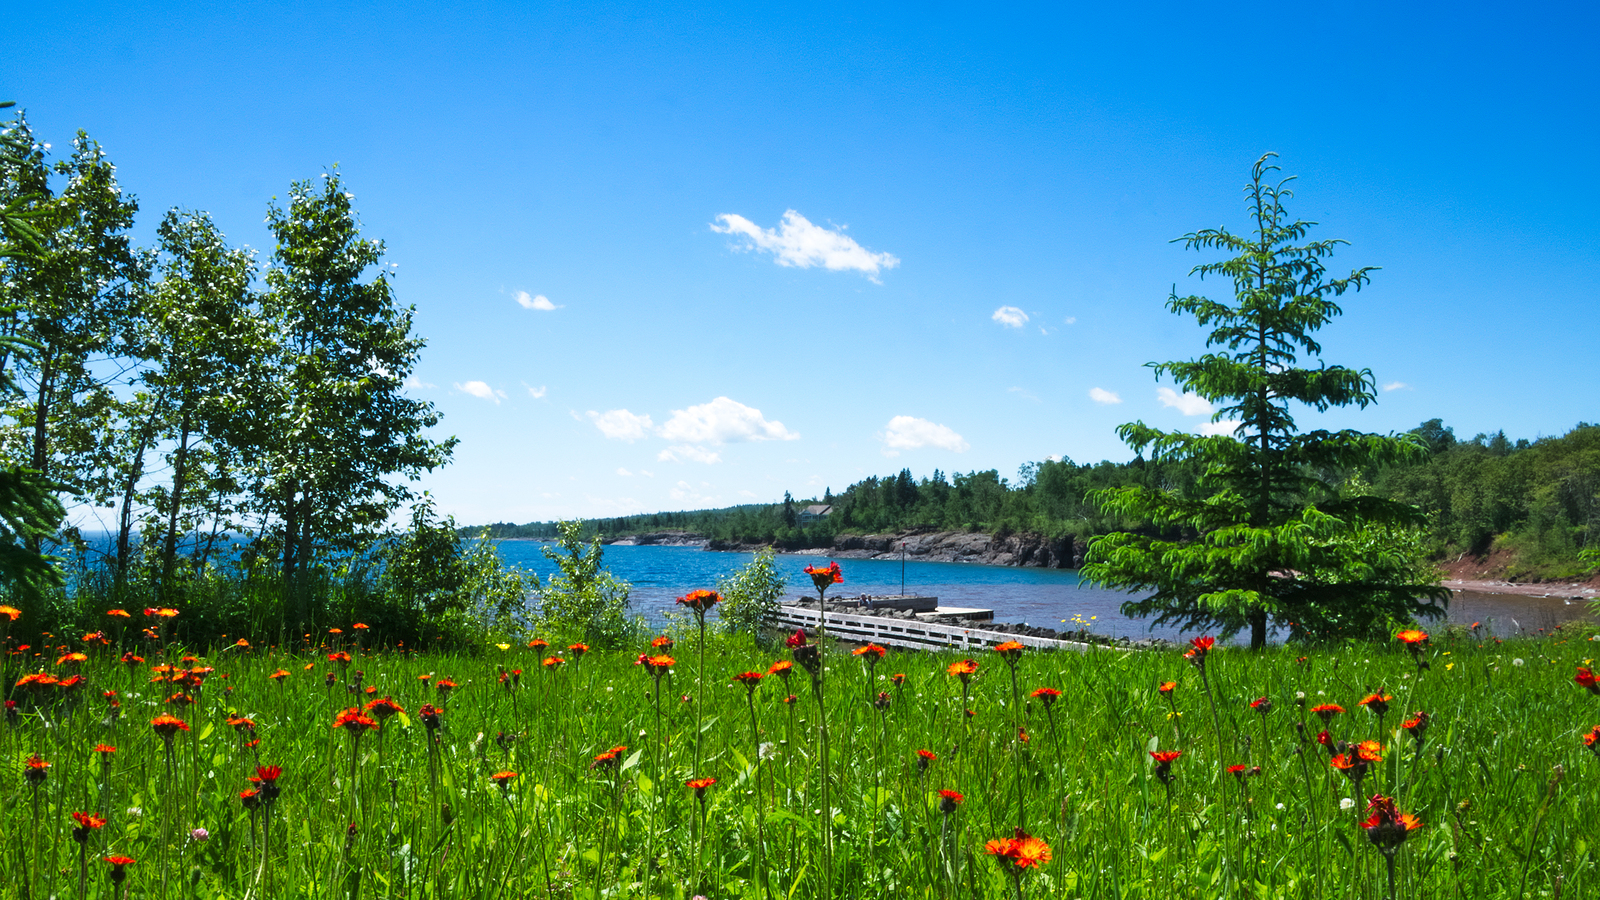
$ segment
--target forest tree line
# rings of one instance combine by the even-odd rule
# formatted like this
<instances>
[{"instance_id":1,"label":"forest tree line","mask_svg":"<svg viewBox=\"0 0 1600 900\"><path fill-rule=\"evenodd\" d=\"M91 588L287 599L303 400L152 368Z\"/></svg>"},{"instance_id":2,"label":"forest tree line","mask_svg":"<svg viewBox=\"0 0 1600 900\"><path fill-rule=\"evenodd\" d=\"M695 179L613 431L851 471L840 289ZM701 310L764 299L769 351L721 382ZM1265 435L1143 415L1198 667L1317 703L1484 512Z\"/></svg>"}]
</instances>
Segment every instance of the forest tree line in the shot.
<instances>
[{"instance_id":1,"label":"forest tree line","mask_svg":"<svg viewBox=\"0 0 1600 900\"><path fill-rule=\"evenodd\" d=\"M1094 492L1136 484L1183 492L1193 488L1196 474L1188 464L1130 461L1081 464L1062 458L1024 464L1012 479L993 469L915 478L908 468L884 477L871 476L836 492L799 500L786 494L784 502L584 520L585 532L611 537L675 530L693 532L714 540L797 549L829 546L836 534L955 530L1002 534L1022 532L1085 538L1115 531L1148 529L1149 523L1119 520L1100 512ZM1594 552L1600 545L1600 426L1583 422L1559 437L1511 440L1502 431L1461 440L1437 418L1407 433L1430 451L1420 463L1361 472L1327 472L1319 476L1347 492L1363 492L1415 505L1429 517L1426 538L1431 557L1482 556L1499 547L1513 556L1513 574L1571 577L1594 569ZM494 524L486 527L494 538L553 539L557 534L556 523ZM831 505L831 514L813 524L801 525L800 511L813 504Z\"/></svg>"}]
</instances>

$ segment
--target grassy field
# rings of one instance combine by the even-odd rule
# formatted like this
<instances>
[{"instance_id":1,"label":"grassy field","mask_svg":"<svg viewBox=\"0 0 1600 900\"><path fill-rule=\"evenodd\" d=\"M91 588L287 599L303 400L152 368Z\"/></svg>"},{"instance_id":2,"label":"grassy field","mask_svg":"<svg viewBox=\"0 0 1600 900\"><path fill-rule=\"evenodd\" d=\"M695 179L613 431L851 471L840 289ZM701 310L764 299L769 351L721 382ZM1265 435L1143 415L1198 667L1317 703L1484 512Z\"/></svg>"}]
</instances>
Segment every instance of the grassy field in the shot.
<instances>
[{"instance_id":1,"label":"grassy field","mask_svg":"<svg viewBox=\"0 0 1600 900\"><path fill-rule=\"evenodd\" d=\"M1600 897L1600 761L1583 740L1600 722L1600 698L1573 681L1600 646L1574 630L1502 643L1470 634L1437 635L1414 655L1402 644L1311 651L1211 649L1202 668L1178 652L985 653L968 680L949 671L957 656L889 652L882 660L828 644L820 691L802 665L746 682L793 652L712 633L704 646L691 622L667 646L579 654L564 646L490 645L469 656L359 647L354 628L292 650L237 646L202 653L144 643L123 663L119 648L71 641L9 657L0 790L0 892L7 897L299 898L820 897L1370 898L1389 895L1389 867L1364 827L1369 795L1382 794L1422 823L1394 851L1396 896L1411 898ZM1361 787L1329 760L1358 741L1372 741ZM387 697L403 711L381 718L344 712ZM1358 703L1372 693L1392 696L1384 715ZM174 684L166 665L200 673ZM1041 687L1061 691L1052 707L1033 693ZM1428 712L1425 735L1402 725ZM1313 707L1340 705L1325 724Z\"/></svg>"}]
</instances>

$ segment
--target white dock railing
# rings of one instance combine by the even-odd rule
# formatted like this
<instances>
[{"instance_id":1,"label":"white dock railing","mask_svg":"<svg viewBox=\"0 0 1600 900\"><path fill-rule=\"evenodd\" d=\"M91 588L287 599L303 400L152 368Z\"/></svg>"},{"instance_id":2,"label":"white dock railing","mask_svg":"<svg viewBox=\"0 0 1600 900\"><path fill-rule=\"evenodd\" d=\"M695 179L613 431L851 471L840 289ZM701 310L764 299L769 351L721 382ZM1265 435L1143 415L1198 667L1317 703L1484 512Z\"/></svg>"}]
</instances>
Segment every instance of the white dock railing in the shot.
<instances>
[{"instance_id":1,"label":"white dock railing","mask_svg":"<svg viewBox=\"0 0 1600 900\"><path fill-rule=\"evenodd\" d=\"M1093 644L1004 633L976 628L933 623L920 620L871 616L858 613L829 611L826 615L826 628L831 635L847 640L899 647L922 649L953 649L986 648L1013 639L1029 648L1086 651L1099 648ZM780 608L779 620L787 627L814 629L818 623L817 610L784 606Z\"/></svg>"}]
</instances>

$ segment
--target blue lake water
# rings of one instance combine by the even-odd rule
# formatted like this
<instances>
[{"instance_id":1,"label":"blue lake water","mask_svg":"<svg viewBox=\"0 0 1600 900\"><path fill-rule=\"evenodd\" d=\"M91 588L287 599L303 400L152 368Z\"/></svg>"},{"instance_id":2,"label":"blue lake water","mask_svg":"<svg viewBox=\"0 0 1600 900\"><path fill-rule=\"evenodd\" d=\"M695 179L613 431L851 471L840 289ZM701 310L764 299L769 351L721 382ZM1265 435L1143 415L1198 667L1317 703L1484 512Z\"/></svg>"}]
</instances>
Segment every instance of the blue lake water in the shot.
<instances>
[{"instance_id":1,"label":"blue lake water","mask_svg":"<svg viewBox=\"0 0 1600 900\"><path fill-rule=\"evenodd\" d=\"M1094 632L1112 636L1182 638L1174 627L1150 629L1147 622L1124 617L1119 610L1128 595L1082 583L1077 571L1066 570L915 561L900 561L840 559L845 581L828 592L830 598L869 594L896 594L904 592L938 597L940 605L994 609L995 620L1056 628L1079 627L1081 621ZM634 611L653 619L672 608L675 598L697 588L714 588L718 580L749 562L754 554L705 551L699 547L605 546L604 565L617 577L631 583ZM1465 623L1485 621L1501 634L1549 627L1584 615L1584 606L1555 600L1499 595L1457 594L1451 605L1449 620ZM547 578L557 567L542 555L540 541L510 540L498 544L502 559ZM791 595L814 595L804 567L829 562L827 557L778 555L779 571L788 577Z\"/></svg>"}]
</instances>

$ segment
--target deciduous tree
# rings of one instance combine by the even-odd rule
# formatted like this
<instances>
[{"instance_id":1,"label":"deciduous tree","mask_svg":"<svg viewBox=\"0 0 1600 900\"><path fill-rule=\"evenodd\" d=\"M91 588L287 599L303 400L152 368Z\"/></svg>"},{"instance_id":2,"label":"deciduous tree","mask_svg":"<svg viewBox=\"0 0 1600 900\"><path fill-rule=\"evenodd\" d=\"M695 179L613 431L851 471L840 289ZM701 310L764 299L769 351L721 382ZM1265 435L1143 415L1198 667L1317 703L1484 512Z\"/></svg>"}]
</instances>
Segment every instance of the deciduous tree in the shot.
<instances>
[{"instance_id":1,"label":"deciduous tree","mask_svg":"<svg viewBox=\"0 0 1600 900\"><path fill-rule=\"evenodd\" d=\"M411 334L413 310L395 302L388 273L381 268L383 242L362 238L351 201L336 171L325 175L320 188L307 180L291 185L287 207L270 204L267 221L277 241L261 306L276 335L272 356L274 374L256 401L259 420L256 497L275 527L281 570L287 583L293 586L323 548L350 549L364 545L381 528L394 508L413 496L405 481L448 461L456 439L433 440L425 433L440 419L432 404L405 396L404 387L424 342Z\"/></svg>"}]
</instances>

